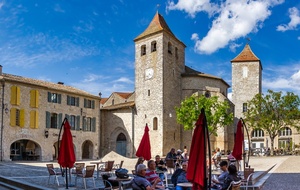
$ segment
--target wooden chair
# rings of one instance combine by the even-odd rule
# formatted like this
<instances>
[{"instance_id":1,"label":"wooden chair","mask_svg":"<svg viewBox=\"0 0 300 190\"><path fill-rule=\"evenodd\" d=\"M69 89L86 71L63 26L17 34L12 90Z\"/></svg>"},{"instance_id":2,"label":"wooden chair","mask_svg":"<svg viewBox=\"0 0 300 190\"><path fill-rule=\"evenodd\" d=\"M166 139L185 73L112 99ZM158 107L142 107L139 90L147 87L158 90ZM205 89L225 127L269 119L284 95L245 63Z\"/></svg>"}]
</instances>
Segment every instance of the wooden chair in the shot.
<instances>
[{"instance_id":1,"label":"wooden chair","mask_svg":"<svg viewBox=\"0 0 300 190\"><path fill-rule=\"evenodd\" d=\"M54 180L56 181L58 186L59 186L59 183L58 176L62 176L62 172L54 169L54 168L53 164L46 164L49 175L48 181L48 185L50 181L50 177L53 176L54 176Z\"/></svg>"},{"instance_id":2,"label":"wooden chair","mask_svg":"<svg viewBox=\"0 0 300 190\"><path fill-rule=\"evenodd\" d=\"M82 174L85 166L85 163L75 163L75 168L76 169L72 170L72 174L76 175L75 176L79 174Z\"/></svg>"},{"instance_id":3,"label":"wooden chair","mask_svg":"<svg viewBox=\"0 0 300 190\"><path fill-rule=\"evenodd\" d=\"M112 170L114 165L114 161L108 161L106 162L104 167L102 166L101 165L99 170L102 172L100 173L112 173Z\"/></svg>"},{"instance_id":4,"label":"wooden chair","mask_svg":"<svg viewBox=\"0 0 300 190\"><path fill-rule=\"evenodd\" d=\"M86 166L86 167L83 173L82 174L78 174L76 175L75 186L77 185L77 178L80 177L84 180L83 181L85 189L86 189L86 179L90 178L91 179L93 180L94 187L95 189L95 182L94 177L95 165L90 165Z\"/></svg>"}]
</instances>

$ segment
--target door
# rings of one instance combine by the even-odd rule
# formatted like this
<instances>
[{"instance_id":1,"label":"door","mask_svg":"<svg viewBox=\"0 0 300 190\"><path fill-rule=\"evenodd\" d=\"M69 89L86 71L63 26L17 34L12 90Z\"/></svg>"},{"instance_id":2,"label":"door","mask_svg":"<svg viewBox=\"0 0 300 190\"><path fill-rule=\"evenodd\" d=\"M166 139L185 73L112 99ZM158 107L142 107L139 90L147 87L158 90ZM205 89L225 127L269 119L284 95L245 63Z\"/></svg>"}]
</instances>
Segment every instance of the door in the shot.
<instances>
[{"instance_id":1,"label":"door","mask_svg":"<svg viewBox=\"0 0 300 190\"><path fill-rule=\"evenodd\" d=\"M116 145L116 152L121 155L126 157L127 149L127 143L126 136L122 133L120 133L117 138Z\"/></svg>"}]
</instances>

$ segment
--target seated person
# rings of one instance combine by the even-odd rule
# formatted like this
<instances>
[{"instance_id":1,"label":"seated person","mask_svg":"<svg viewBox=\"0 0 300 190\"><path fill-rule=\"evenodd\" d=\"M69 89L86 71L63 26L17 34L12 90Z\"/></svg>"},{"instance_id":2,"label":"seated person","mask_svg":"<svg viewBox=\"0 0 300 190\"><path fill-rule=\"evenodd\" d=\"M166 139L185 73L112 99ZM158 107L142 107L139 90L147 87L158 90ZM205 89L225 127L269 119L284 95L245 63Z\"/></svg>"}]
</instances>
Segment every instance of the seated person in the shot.
<instances>
[{"instance_id":1,"label":"seated person","mask_svg":"<svg viewBox=\"0 0 300 190\"><path fill-rule=\"evenodd\" d=\"M212 188L213 189L222 189L222 187L224 183L225 179L228 175L228 171L227 169L228 165L227 161L221 161L219 165L220 165L220 170L221 168L222 172L217 179L212 179L212 180L214 184Z\"/></svg>"},{"instance_id":2,"label":"seated person","mask_svg":"<svg viewBox=\"0 0 300 190\"><path fill-rule=\"evenodd\" d=\"M143 164L144 160L144 158L143 157L139 157L135 166L135 170L137 170L137 166L140 164Z\"/></svg>"},{"instance_id":3,"label":"seated person","mask_svg":"<svg viewBox=\"0 0 300 190\"><path fill-rule=\"evenodd\" d=\"M187 162L183 162L182 165L182 170L177 177L176 183L176 190L183 190L183 187L177 185L179 183L184 183L188 182L187 177L186 179L186 174L188 165ZM191 190L191 188L185 188L185 190ZM173 176L175 174L174 172Z\"/></svg>"},{"instance_id":4,"label":"seated person","mask_svg":"<svg viewBox=\"0 0 300 190\"><path fill-rule=\"evenodd\" d=\"M136 175L132 181L131 180L132 189L135 190L154 190L156 187L156 185L159 181L160 183L160 178L157 178L153 184L151 186L151 183L145 178L146 172L146 166L143 164L139 164L136 168Z\"/></svg>"},{"instance_id":5,"label":"seated person","mask_svg":"<svg viewBox=\"0 0 300 190\"><path fill-rule=\"evenodd\" d=\"M170 152L167 154L166 159L169 160L174 160L175 163L177 159L177 154L175 152L175 148L171 148Z\"/></svg>"},{"instance_id":6,"label":"seated person","mask_svg":"<svg viewBox=\"0 0 300 190\"><path fill-rule=\"evenodd\" d=\"M155 160L149 160L148 163L148 169L146 171L145 177L151 184L155 184L153 183L155 182L157 178L159 178L158 174L156 172L156 165L154 161ZM161 181L156 184L156 189L163 189L165 188L161 180L159 180Z\"/></svg>"},{"instance_id":7,"label":"seated person","mask_svg":"<svg viewBox=\"0 0 300 190\"><path fill-rule=\"evenodd\" d=\"M166 166L163 160L162 161L159 155L156 155L155 159L156 169L157 171L161 171L159 174L159 176L163 182L164 179L164 173L161 173L167 171Z\"/></svg>"},{"instance_id":8,"label":"seated person","mask_svg":"<svg viewBox=\"0 0 300 190\"><path fill-rule=\"evenodd\" d=\"M237 182L241 180L241 178L239 178L237 173L237 169L235 165L229 165L228 167L228 171L229 173L225 179L223 184L222 186L222 190L227 190L231 183L233 181ZM229 189L231 190L231 188Z\"/></svg>"}]
</instances>

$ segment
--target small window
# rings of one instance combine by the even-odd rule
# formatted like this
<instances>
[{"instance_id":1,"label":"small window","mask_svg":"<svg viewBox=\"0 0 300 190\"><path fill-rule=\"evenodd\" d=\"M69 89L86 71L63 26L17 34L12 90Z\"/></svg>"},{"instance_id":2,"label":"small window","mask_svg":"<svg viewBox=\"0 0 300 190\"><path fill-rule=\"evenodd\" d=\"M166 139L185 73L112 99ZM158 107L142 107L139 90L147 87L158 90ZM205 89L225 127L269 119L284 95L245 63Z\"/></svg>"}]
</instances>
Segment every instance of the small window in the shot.
<instances>
[{"instance_id":1,"label":"small window","mask_svg":"<svg viewBox=\"0 0 300 190\"><path fill-rule=\"evenodd\" d=\"M283 128L279 133L279 136L291 136L292 134L292 130L288 127Z\"/></svg>"},{"instance_id":2,"label":"small window","mask_svg":"<svg viewBox=\"0 0 300 190\"><path fill-rule=\"evenodd\" d=\"M67 96L67 105L76 106L78 107L79 105L79 98L77 97L71 96Z\"/></svg>"},{"instance_id":3,"label":"small window","mask_svg":"<svg viewBox=\"0 0 300 190\"><path fill-rule=\"evenodd\" d=\"M210 98L211 96L210 92L208 90L207 92L206 90L205 95L206 98Z\"/></svg>"},{"instance_id":4,"label":"small window","mask_svg":"<svg viewBox=\"0 0 300 190\"><path fill-rule=\"evenodd\" d=\"M247 112L247 103L243 103L243 112Z\"/></svg>"},{"instance_id":5,"label":"small window","mask_svg":"<svg viewBox=\"0 0 300 190\"><path fill-rule=\"evenodd\" d=\"M141 56L146 55L146 45L142 45L141 48Z\"/></svg>"},{"instance_id":6,"label":"small window","mask_svg":"<svg viewBox=\"0 0 300 190\"><path fill-rule=\"evenodd\" d=\"M155 52L157 48L156 45L157 45L156 41L152 41L154 42L151 42L151 52Z\"/></svg>"},{"instance_id":7,"label":"small window","mask_svg":"<svg viewBox=\"0 0 300 190\"><path fill-rule=\"evenodd\" d=\"M61 101L61 94L54 93L48 92L48 102L57 103L59 103L60 105Z\"/></svg>"},{"instance_id":8,"label":"small window","mask_svg":"<svg viewBox=\"0 0 300 190\"><path fill-rule=\"evenodd\" d=\"M114 98L112 101L112 105L114 105Z\"/></svg>"},{"instance_id":9,"label":"small window","mask_svg":"<svg viewBox=\"0 0 300 190\"><path fill-rule=\"evenodd\" d=\"M148 90L148 96L150 96L150 90Z\"/></svg>"},{"instance_id":10,"label":"small window","mask_svg":"<svg viewBox=\"0 0 300 190\"><path fill-rule=\"evenodd\" d=\"M57 129L55 128L57 128L57 124L58 118L56 113L51 113L51 123L50 127L53 128Z\"/></svg>"},{"instance_id":11,"label":"small window","mask_svg":"<svg viewBox=\"0 0 300 190\"><path fill-rule=\"evenodd\" d=\"M168 53L172 54L172 45L169 41L168 44Z\"/></svg>"},{"instance_id":12,"label":"small window","mask_svg":"<svg viewBox=\"0 0 300 190\"><path fill-rule=\"evenodd\" d=\"M158 121L157 117L154 117L153 120L153 130L157 130L158 128Z\"/></svg>"},{"instance_id":13,"label":"small window","mask_svg":"<svg viewBox=\"0 0 300 190\"><path fill-rule=\"evenodd\" d=\"M84 99L84 108L90 108L94 109L95 107L95 101L93 100L88 99Z\"/></svg>"},{"instance_id":14,"label":"small window","mask_svg":"<svg viewBox=\"0 0 300 190\"><path fill-rule=\"evenodd\" d=\"M76 126L76 116L75 115L71 115L70 118L69 122L70 122L71 129L74 130L75 130Z\"/></svg>"},{"instance_id":15,"label":"small window","mask_svg":"<svg viewBox=\"0 0 300 190\"><path fill-rule=\"evenodd\" d=\"M175 47L175 56L177 60L178 58L178 49L179 48Z\"/></svg>"},{"instance_id":16,"label":"small window","mask_svg":"<svg viewBox=\"0 0 300 190\"><path fill-rule=\"evenodd\" d=\"M264 137L264 131L259 129L260 130L253 130L251 136L252 137L256 138L263 137Z\"/></svg>"}]
</instances>

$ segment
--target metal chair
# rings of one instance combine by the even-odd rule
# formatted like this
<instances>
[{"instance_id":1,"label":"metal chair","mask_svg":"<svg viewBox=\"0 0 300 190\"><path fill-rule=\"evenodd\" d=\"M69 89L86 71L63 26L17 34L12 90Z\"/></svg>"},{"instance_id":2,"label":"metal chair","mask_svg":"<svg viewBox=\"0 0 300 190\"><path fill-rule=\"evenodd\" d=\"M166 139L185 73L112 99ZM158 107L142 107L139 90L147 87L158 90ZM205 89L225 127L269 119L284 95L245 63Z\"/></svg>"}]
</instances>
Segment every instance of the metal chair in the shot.
<instances>
[{"instance_id":1,"label":"metal chair","mask_svg":"<svg viewBox=\"0 0 300 190\"><path fill-rule=\"evenodd\" d=\"M250 184L250 182L252 182L252 178L254 173L251 173L251 175L250 173L248 177L245 185L246 185L245 190L248 190L248 188ZM254 190L255 189L253 185L254 184L251 184L252 186L252 190Z\"/></svg>"},{"instance_id":2,"label":"metal chair","mask_svg":"<svg viewBox=\"0 0 300 190\"><path fill-rule=\"evenodd\" d=\"M101 175L103 173L112 173L112 170L114 165L114 161L108 161L106 162L104 167L102 166L101 165L99 171L101 171Z\"/></svg>"},{"instance_id":3,"label":"metal chair","mask_svg":"<svg viewBox=\"0 0 300 190\"><path fill-rule=\"evenodd\" d=\"M232 181L227 189L227 190L231 190L229 189L234 190L240 190L241 182L242 181Z\"/></svg>"},{"instance_id":4,"label":"metal chair","mask_svg":"<svg viewBox=\"0 0 300 190\"><path fill-rule=\"evenodd\" d=\"M58 186L59 186L59 183L58 176L62 176L62 172L60 171L55 170L53 164L46 164L49 175L48 181L48 185L50 181L50 177L53 176L54 176L54 180L56 181Z\"/></svg>"},{"instance_id":5,"label":"metal chair","mask_svg":"<svg viewBox=\"0 0 300 190\"><path fill-rule=\"evenodd\" d=\"M94 177L95 165L89 165L88 167L87 165L83 173L82 174L78 174L76 175L75 186L77 185L77 179L78 177L82 177L85 189L86 189L86 179L90 178L91 179L93 180L94 187L95 189L95 182Z\"/></svg>"}]
</instances>

